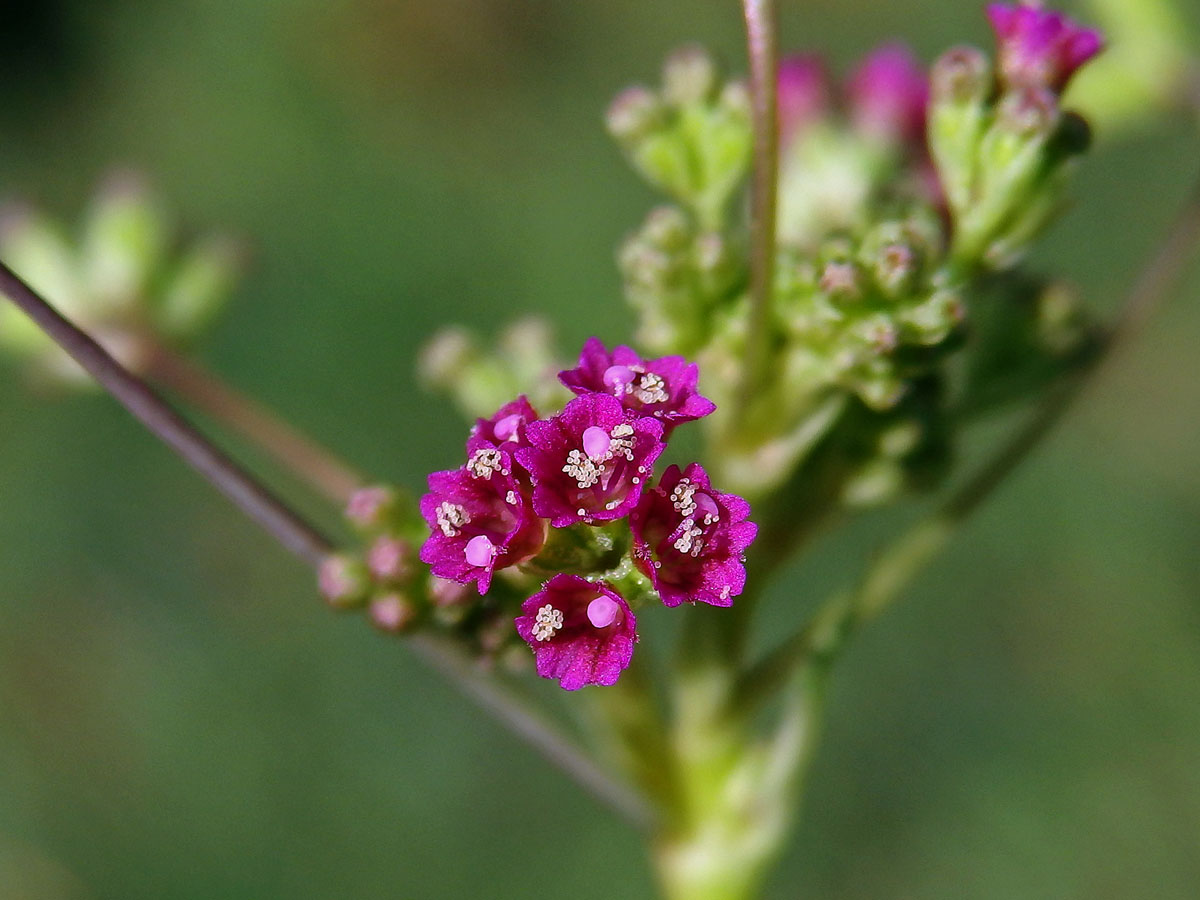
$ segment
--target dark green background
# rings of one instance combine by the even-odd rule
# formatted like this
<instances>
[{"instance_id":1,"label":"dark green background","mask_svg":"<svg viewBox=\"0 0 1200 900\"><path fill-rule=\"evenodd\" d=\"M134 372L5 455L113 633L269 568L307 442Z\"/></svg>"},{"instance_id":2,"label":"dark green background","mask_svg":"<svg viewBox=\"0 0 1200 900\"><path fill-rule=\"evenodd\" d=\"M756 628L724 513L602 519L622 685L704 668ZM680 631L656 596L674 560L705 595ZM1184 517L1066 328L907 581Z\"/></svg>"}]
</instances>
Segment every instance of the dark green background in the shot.
<instances>
[{"instance_id":1,"label":"dark green background","mask_svg":"<svg viewBox=\"0 0 1200 900\"><path fill-rule=\"evenodd\" d=\"M665 51L695 38L740 61L739 21L734 0L459 0L63 1L12 9L0 62L0 188L75 218L96 181L114 164L144 168L190 225L228 227L252 241L255 266L202 356L208 364L377 476L419 487L425 471L457 463L464 424L415 385L414 353L440 325L461 320L488 331L520 313L543 313L558 322L564 350L593 333L619 340L631 332L612 261L613 247L652 202L603 135L601 111L627 81L653 78ZM648 896L650 876L635 837L393 643L322 607L305 572L102 396L35 397L6 366L0 415L0 898L603 898ZM1200 874L1200 272L1056 435L986 508L900 606L862 637L839 672L802 822L770 891L777 898L1195 898ZM1168 121L1132 138L1102 140L1077 180L1076 203L1038 257L1077 281L1098 306L1110 309L1163 229L1196 167L1195 135ZM952 42L989 43L981 11L969 2L785 3L788 46L824 48L842 68L876 42L902 33L927 60ZM885 522L877 518L825 543L772 594L771 616L782 623L853 574ZM659 615L642 639L653 646Z\"/></svg>"}]
</instances>

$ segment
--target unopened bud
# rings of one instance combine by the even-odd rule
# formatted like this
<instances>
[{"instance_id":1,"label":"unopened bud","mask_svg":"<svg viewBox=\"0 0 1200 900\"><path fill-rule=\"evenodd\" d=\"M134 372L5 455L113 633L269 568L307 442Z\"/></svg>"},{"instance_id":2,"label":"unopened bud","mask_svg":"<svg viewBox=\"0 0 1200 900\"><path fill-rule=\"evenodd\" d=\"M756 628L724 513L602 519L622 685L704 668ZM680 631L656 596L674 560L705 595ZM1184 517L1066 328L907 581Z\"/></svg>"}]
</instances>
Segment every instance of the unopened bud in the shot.
<instances>
[{"instance_id":1,"label":"unopened bud","mask_svg":"<svg viewBox=\"0 0 1200 900\"><path fill-rule=\"evenodd\" d=\"M373 599L369 604L368 617L372 624L380 630L391 633L402 632L414 622L417 616L417 609L407 597L398 593L388 593Z\"/></svg>"},{"instance_id":2,"label":"unopened bud","mask_svg":"<svg viewBox=\"0 0 1200 900\"><path fill-rule=\"evenodd\" d=\"M347 609L359 606L365 601L369 587L369 580L366 568L361 561L350 556L341 554L334 554L326 557L321 563L318 574L318 581L321 593L330 605L339 609Z\"/></svg>"},{"instance_id":3,"label":"unopened bud","mask_svg":"<svg viewBox=\"0 0 1200 900\"><path fill-rule=\"evenodd\" d=\"M691 239L692 231L688 218L682 210L673 206L660 206L655 208L648 214L641 231L641 236L648 242L658 248L669 251L682 250Z\"/></svg>"},{"instance_id":4,"label":"unopened bud","mask_svg":"<svg viewBox=\"0 0 1200 900\"><path fill-rule=\"evenodd\" d=\"M425 345L420 354L418 364L418 371L421 378L427 385L442 388L453 386L466 365L477 356L478 350L472 337L463 329L455 328L448 328L439 332Z\"/></svg>"},{"instance_id":5,"label":"unopened bud","mask_svg":"<svg viewBox=\"0 0 1200 900\"><path fill-rule=\"evenodd\" d=\"M1000 104L997 113L999 123L1009 131L1022 136L1048 135L1058 122L1059 114L1058 100L1055 94L1046 88L1035 86L1024 86L1005 95Z\"/></svg>"},{"instance_id":6,"label":"unopened bud","mask_svg":"<svg viewBox=\"0 0 1200 900\"><path fill-rule=\"evenodd\" d=\"M429 580L429 595L433 604L440 608L457 607L464 606L473 592L470 586L461 584L436 576L431 576Z\"/></svg>"},{"instance_id":7,"label":"unopened bud","mask_svg":"<svg viewBox=\"0 0 1200 900\"><path fill-rule=\"evenodd\" d=\"M413 575L413 549L405 540L389 536L382 536L373 543L368 552L367 559L368 568L372 576L381 581L402 582L408 580Z\"/></svg>"},{"instance_id":8,"label":"unopened bud","mask_svg":"<svg viewBox=\"0 0 1200 900\"><path fill-rule=\"evenodd\" d=\"M365 530L372 530L380 528L387 524L394 509L396 498L393 490L383 485L374 485L358 489L350 498L344 512L345 517L356 527Z\"/></svg>"},{"instance_id":9,"label":"unopened bud","mask_svg":"<svg viewBox=\"0 0 1200 900\"><path fill-rule=\"evenodd\" d=\"M611 103L606 113L605 120L607 129L612 136L622 143L633 143L655 129L662 124L664 111L660 99L651 90L641 86L633 86L622 91Z\"/></svg>"},{"instance_id":10,"label":"unopened bud","mask_svg":"<svg viewBox=\"0 0 1200 900\"><path fill-rule=\"evenodd\" d=\"M991 81L988 61L982 52L973 47L959 46L946 51L934 63L930 73L932 102L958 104L982 101L986 97Z\"/></svg>"},{"instance_id":11,"label":"unopened bud","mask_svg":"<svg viewBox=\"0 0 1200 900\"><path fill-rule=\"evenodd\" d=\"M894 297L907 292L911 287L918 269L916 253L908 244L898 243L888 243L880 249L875 262L875 278L881 289L887 294Z\"/></svg>"},{"instance_id":12,"label":"unopened bud","mask_svg":"<svg viewBox=\"0 0 1200 900\"><path fill-rule=\"evenodd\" d=\"M705 49L697 45L689 45L676 50L666 59L663 69L663 95L668 101L681 105L688 105L703 102L710 97L716 85L717 71L714 62Z\"/></svg>"},{"instance_id":13,"label":"unopened bud","mask_svg":"<svg viewBox=\"0 0 1200 900\"><path fill-rule=\"evenodd\" d=\"M819 281L819 285L822 291L835 301L854 301L860 299L862 295L861 279L856 265L848 261L841 262L834 261L826 264L823 270Z\"/></svg>"}]
</instances>

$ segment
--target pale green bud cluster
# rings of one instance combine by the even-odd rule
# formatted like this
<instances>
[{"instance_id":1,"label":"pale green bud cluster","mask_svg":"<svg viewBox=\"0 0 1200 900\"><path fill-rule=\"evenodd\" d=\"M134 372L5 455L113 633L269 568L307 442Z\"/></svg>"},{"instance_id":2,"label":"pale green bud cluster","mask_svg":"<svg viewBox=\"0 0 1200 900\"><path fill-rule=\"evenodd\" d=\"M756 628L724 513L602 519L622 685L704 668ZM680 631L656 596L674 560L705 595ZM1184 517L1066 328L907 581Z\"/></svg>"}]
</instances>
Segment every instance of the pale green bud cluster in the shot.
<instances>
[{"instance_id":1,"label":"pale green bud cluster","mask_svg":"<svg viewBox=\"0 0 1200 900\"><path fill-rule=\"evenodd\" d=\"M722 83L716 64L701 47L687 47L673 53L664 64L661 89L633 86L619 95L609 108L606 118L607 126L639 173L693 213L703 229L712 229L723 221L729 201L747 174L752 144L749 96L742 82Z\"/></svg>"},{"instance_id":2,"label":"pale green bud cluster","mask_svg":"<svg viewBox=\"0 0 1200 900\"><path fill-rule=\"evenodd\" d=\"M516 396L524 394L536 408L552 408L563 405L569 395L557 380L557 374L564 366L554 348L554 337L549 324L541 318L527 318L515 322L502 331L494 347L483 347L476 336L462 328L453 327L442 330L423 348L418 366L419 374L426 387L447 392L469 418L486 417Z\"/></svg>"},{"instance_id":3,"label":"pale green bud cluster","mask_svg":"<svg viewBox=\"0 0 1200 900\"><path fill-rule=\"evenodd\" d=\"M691 216L679 207L665 206L652 210L640 230L628 238L619 251L618 262L624 282L626 298L639 314L638 340L644 346L661 353L694 354L710 337L713 310L742 290L746 279L744 248L735 245L729 236L717 230L702 231Z\"/></svg>"},{"instance_id":4,"label":"pale green bud cluster","mask_svg":"<svg viewBox=\"0 0 1200 900\"><path fill-rule=\"evenodd\" d=\"M979 268L999 270L1014 266L1062 205L1072 162L1089 146L1090 130L1081 118L1060 108L1058 95L1048 88L1027 83L998 90L988 60L974 48L956 48L941 56L932 69L928 132L929 146L952 218L951 271L959 279Z\"/></svg>"},{"instance_id":5,"label":"pale green bud cluster","mask_svg":"<svg viewBox=\"0 0 1200 900\"><path fill-rule=\"evenodd\" d=\"M146 187L133 176L120 176L103 185L86 213L78 239L37 210L13 207L0 214L0 256L19 275L55 303L58 310L91 333L126 366L136 371L144 369L156 345L182 346L202 334L230 296L242 266L239 246L226 237L211 235L180 247L175 226ZM0 348L30 363L38 374L83 387L94 382L13 305L0 304Z\"/></svg>"}]
</instances>

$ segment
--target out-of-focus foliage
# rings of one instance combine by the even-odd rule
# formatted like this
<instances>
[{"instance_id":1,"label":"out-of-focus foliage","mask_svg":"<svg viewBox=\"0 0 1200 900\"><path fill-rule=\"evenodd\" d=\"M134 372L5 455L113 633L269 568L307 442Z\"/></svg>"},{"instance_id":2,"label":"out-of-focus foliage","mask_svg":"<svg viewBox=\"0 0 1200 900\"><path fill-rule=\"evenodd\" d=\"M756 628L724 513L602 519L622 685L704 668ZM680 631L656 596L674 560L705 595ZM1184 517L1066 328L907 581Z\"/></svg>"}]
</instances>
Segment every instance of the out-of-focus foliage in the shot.
<instances>
[{"instance_id":1,"label":"out-of-focus foliage","mask_svg":"<svg viewBox=\"0 0 1200 900\"><path fill-rule=\"evenodd\" d=\"M588 335L630 338L613 251L649 201L603 133L602 113L615 90L654 71L665 50L694 39L741 59L738 12L729 0L414 4L382 0L136 3L47 3L3 61L7 87L0 111L0 185L71 219L96 180L116 162L143 167L191 222L254 237L256 266L214 334L206 361L380 477L411 485L459 457L466 424L415 382L416 348L448 321L488 331L523 312L546 316L571 348ZM311 579L104 399L78 397L54 405L20 390L8 371L0 487L0 893L27 898L606 897L647 893L634 838L392 643L333 616L312 598ZM839 672L800 834L770 896L974 898L1050 897L1191 898L1200 879L1195 849L1200 830L1200 568L1200 414L1194 355L1200 285L1194 272L1187 288L1056 438L957 541L948 557L856 648ZM1102 140L1078 178L1075 204L1040 251L1101 306L1112 303L1167 221L1195 170L1194 137L1182 121L1149 117L1140 136ZM989 41L981 9L931 0L889 3L784 4L786 45L829 52L841 69L884 38L909 37L926 61L948 43ZM878 523L866 518L852 533L820 543L772 595L764 631L781 628L865 558Z\"/></svg>"}]
</instances>

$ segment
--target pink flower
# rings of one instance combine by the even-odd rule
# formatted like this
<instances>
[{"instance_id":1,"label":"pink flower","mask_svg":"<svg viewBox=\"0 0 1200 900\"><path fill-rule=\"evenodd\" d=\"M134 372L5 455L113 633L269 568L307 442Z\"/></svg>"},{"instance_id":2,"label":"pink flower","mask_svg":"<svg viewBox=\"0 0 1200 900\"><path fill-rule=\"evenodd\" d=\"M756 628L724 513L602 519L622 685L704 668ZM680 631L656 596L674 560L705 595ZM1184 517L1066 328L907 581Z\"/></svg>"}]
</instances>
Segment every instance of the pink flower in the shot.
<instances>
[{"instance_id":1,"label":"pink flower","mask_svg":"<svg viewBox=\"0 0 1200 900\"><path fill-rule=\"evenodd\" d=\"M698 365L687 363L683 356L669 356L646 361L629 347L620 344L610 353L599 339L592 337L584 345L577 368L560 372L559 380L576 394L605 393L614 395L625 408L642 416L652 416L664 423L664 439L675 425L703 417L715 411L715 404L698 393Z\"/></svg>"},{"instance_id":2,"label":"pink flower","mask_svg":"<svg viewBox=\"0 0 1200 900\"><path fill-rule=\"evenodd\" d=\"M657 487L647 492L630 517L634 541L633 556L638 566L652 581L665 605L673 607L685 602L701 602L724 607L732 605L732 598L742 592L746 577L743 554L756 536L758 526L746 520L750 512L749 504L739 496L713 491L703 466L693 462L683 473L674 465L665 471Z\"/></svg>"},{"instance_id":3,"label":"pink flower","mask_svg":"<svg viewBox=\"0 0 1200 900\"><path fill-rule=\"evenodd\" d=\"M792 56L782 59L778 68L777 97L780 145L786 147L808 125L826 114L830 106L830 91L827 74L820 58L815 56Z\"/></svg>"},{"instance_id":4,"label":"pink flower","mask_svg":"<svg viewBox=\"0 0 1200 900\"><path fill-rule=\"evenodd\" d=\"M434 575L465 584L476 582L481 594L487 592L494 571L533 558L545 541L545 523L534 514L525 489L513 472L511 455L479 439L465 468L432 473L428 479L430 491L420 500L420 509L432 532L421 548L419 559L429 565Z\"/></svg>"},{"instance_id":5,"label":"pink flower","mask_svg":"<svg viewBox=\"0 0 1200 900\"><path fill-rule=\"evenodd\" d=\"M985 11L998 39L1000 77L1007 87L1020 86L1044 87L1056 92L1061 92L1077 69L1103 49L1103 39L1099 31L1082 27L1060 13L1046 10L1031 4L990 4Z\"/></svg>"},{"instance_id":6,"label":"pink flower","mask_svg":"<svg viewBox=\"0 0 1200 900\"><path fill-rule=\"evenodd\" d=\"M525 395L521 395L501 408L488 419L479 418L472 428L468 448L469 453L477 441L481 440L511 452L519 447L527 446L525 431L527 424L538 419L538 415L528 401Z\"/></svg>"},{"instance_id":7,"label":"pink flower","mask_svg":"<svg viewBox=\"0 0 1200 900\"><path fill-rule=\"evenodd\" d=\"M636 640L636 620L625 600L605 582L590 582L578 575L558 574L545 583L542 589L523 603L521 616L515 619L516 631L534 650L538 675L557 679L564 690L576 690L588 684L613 685L630 662Z\"/></svg>"},{"instance_id":8,"label":"pink flower","mask_svg":"<svg viewBox=\"0 0 1200 900\"><path fill-rule=\"evenodd\" d=\"M851 77L848 88L851 113L856 126L865 134L898 143L924 143L926 105L929 98L929 85L925 72L905 45L888 43L868 56Z\"/></svg>"},{"instance_id":9,"label":"pink flower","mask_svg":"<svg viewBox=\"0 0 1200 900\"><path fill-rule=\"evenodd\" d=\"M533 510L539 515L551 519L551 525L562 528L577 522L592 523L623 518L637 502L652 471L653 464L663 449L663 425L656 419L627 413L618 400L609 394L590 393L571 400L562 413L550 419L529 423L526 433L530 446L515 451L516 460L529 474L533 483Z\"/></svg>"}]
</instances>

